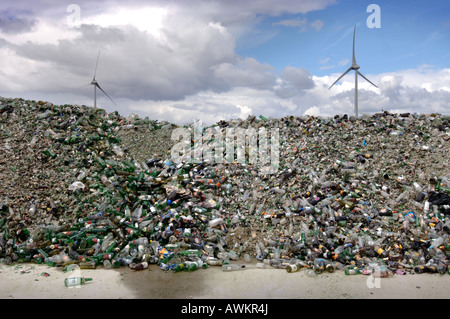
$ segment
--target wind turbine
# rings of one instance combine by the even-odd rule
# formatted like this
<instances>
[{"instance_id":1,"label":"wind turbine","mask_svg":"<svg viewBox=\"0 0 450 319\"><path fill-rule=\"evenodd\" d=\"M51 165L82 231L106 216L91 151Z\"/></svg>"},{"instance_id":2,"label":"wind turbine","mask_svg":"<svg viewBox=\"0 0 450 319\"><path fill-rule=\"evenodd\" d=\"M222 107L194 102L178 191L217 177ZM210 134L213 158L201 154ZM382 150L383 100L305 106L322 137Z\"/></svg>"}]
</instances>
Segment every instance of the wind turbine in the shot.
<instances>
[{"instance_id":1,"label":"wind turbine","mask_svg":"<svg viewBox=\"0 0 450 319\"><path fill-rule=\"evenodd\" d=\"M94 86L94 108L96 108L97 100L97 88L103 92L112 102L116 105L116 104L112 98L101 88L96 79L96 75L97 69L100 53L100 51L99 51L95 68L94 75L93 79L90 84Z\"/></svg>"},{"instance_id":2,"label":"wind turbine","mask_svg":"<svg viewBox=\"0 0 450 319\"><path fill-rule=\"evenodd\" d=\"M355 42L356 26L354 27L353 44L353 53L352 64L350 68L343 74L330 86L328 90L329 90L342 78L353 69L355 72L355 93L354 108L355 116L357 119L358 115L358 75L362 76L364 79L377 88L379 88L369 80L360 72L359 73L360 66L356 63L355 52Z\"/></svg>"}]
</instances>

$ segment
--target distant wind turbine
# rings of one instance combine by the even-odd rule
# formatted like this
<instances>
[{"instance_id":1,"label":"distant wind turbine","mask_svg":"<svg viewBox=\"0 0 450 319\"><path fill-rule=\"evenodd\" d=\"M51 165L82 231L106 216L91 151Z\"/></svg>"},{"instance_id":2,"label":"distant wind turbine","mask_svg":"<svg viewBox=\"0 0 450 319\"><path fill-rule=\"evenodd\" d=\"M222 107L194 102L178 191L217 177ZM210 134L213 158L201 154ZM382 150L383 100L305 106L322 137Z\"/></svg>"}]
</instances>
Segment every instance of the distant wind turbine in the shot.
<instances>
[{"instance_id":1,"label":"distant wind turbine","mask_svg":"<svg viewBox=\"0 0 450 319\"><path fill-rule=\"evenodd\" d=\"M358 115L358 75L362 76L364 79L377 88L379 88L369 80L360 72L359 73L360 66L356 63L355 52L355 42L356 26L354 27L353 44L353 56L352 63L351 67L334 82L329 88L329 90L342 78L353 69L355 72L355 93L354 108L355 116L357 119Z\"/></svg>"},{"instance_id":2,"label":"distant wind turbine","mask_svg":"<svg viewBox=\"0 0 450 319\"><path fill-rule=\"evenodd\" d=\"M94 75L93 79L91 83L94 87L94 108L96 108L97 104L97 88L103 92L112 102L116 105L116 104L112 98L101 88L96 79L96 75L97 69L100 53L100 51L99 51L95 68Z\"/></svg>"}]
</instances>

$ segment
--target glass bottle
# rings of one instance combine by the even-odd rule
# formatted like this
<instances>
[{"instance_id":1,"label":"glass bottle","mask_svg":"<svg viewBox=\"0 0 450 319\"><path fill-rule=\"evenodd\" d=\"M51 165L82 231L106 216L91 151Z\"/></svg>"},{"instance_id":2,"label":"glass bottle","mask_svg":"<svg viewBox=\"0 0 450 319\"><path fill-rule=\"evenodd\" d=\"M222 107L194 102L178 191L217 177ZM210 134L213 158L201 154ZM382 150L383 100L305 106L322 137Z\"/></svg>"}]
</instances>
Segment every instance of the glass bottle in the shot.
<instances>
[{"instance_id":1,"label":"glass bottle","mask_svg":"<svg viewBox=\"0 0 450 319\"><path fill-rule=\"evenodd\" d=\"M349 268L345 270L345 275L356 275L361 274L361 271L357 268Z\"/></svg>"},{"instance_id":2,"label":"glass bottle","mask_svg":"<svg viewBox=\"0 0 450 319\"><path fill-rule=\"evenodd\" d=\"M173 268L174 272L180 272L184 270L184 265L185 264L182 263L178 264Z\"/></svg>"},{"instance_id":3,"label":"glass bottle","mask_svg":"<svg viewBox=\"0 0 450 319\"><path fill-rule=\"evenodd\" d=\"M245 269L245 265L234 264L228 263L224 263L222 266L222 270L225 271L234 271L241 270Z\"/></svg>"},{"instance_id":4,"label":"glass bottle","mask_svg":"<svg viewBox=\"0 0 450 319\"><path fill-rule=\"evenodd\" d=\"M70 287L82 285L86 284L86 282L92 281L92 278L82 277L68 277L70 278L65 278L64 282L66 287Z\"/></svg>"},{"instance_id":5,"label":"glass bottle","mask_svg":"<svg viewBox=\"0 0 450 319\"><path fill-rule=\"evenodd\" d=\"M147 269L148 267L148 263L146 262L143 262L139 263L132 263L129 265L129 269L130 268L137 271Z\"/></svg>"},{"instance_id":6,"label":"glass bottle","mask_svg":"<svg viewBox=\"0 0 450 319\"><path fill-rule=\"evenodd\" d=\"M290 264L286 267L286 271L289 273L297 272L302 268L300 264L296 263L294 264Z\"/></svg>"}]
</instances>

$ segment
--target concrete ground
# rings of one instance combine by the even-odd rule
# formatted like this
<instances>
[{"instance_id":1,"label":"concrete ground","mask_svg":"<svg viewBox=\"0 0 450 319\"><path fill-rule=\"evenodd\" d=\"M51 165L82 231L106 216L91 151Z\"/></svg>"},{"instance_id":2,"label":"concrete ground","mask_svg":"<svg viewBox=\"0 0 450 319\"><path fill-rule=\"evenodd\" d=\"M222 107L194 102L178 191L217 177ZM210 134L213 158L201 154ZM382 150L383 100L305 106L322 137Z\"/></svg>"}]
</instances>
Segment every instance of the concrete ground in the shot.
<instances>
[{"instance_id":1,"label":"concrete ground","mask_svg":"<svg viewBox=\"0 0 450 319\"><path fill-rule=\"evenodd\" d=\"M176 273L164 271L154 265L143 271L134 271L125 267L114 269L99 268L90 270L80 269L65 274L58 268L34 264L18 264L13 266L0 265L0 299L150 299L446 299L450 298L450 275L428 274L417 274L397 275L386 278L375 278L365 275L346 276L342 270L313 277L309 277L304 269L295 273L288 273L283 269L260 269L250 264L245 269L231 272L223 272L221 267L212 267L191 272ZM64 278L73 276L91 277L92 281L79 287L69 288L64 285Z\"/></svg>"}]
</instances>

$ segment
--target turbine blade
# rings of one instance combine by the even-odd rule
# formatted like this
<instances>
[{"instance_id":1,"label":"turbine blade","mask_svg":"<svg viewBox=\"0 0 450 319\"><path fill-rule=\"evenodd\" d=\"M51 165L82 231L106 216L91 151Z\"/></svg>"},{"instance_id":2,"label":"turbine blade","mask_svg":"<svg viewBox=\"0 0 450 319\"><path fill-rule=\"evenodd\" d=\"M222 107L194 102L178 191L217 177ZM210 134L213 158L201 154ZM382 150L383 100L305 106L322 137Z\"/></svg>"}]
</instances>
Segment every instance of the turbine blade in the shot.
<instances>
[{"instance_id":1,"label":"turbine blade","mask_svg":"<svg viewBox=\"0 0 450 319\"><path fill-rule=\"evenodd\" d=\"M356 65L355 49L355 42L356 28L356 24L354 28L353 43L353 52L352 65Z\"/></svg>"},{"instance_id":2,"label":"turbine blade","mask_svg":"<svg viewBox=\"0 0 450 319\"><path fill-rule=\"evenodd\" d=\"M351 66L347 71L338 78L329 88L330 89L342 78L348 73L352 70Z\"/></svg>"},{"instance_id":3,"label":"turbine blade","mask_svg":"<svg viewBox=\"0 0 450 319\"><path fill-rule=\"evenodd\" d=\"M362 73L357 70L355 71L359 73L358 74L364 78L364 79L377 88L379 87L377 86L365 77Z\"/></svg>"},{"instance_id":4,"label":"turbine blade","mask_svg":"<svg viewBox=\"0 0 450 319\"><path fill-rule=\"evenodd\" d=\"M103 92L112 102L116 105L116 104L112 98L100 87L98 83L96 83L95 86Z\"/></svg>"},{"instance_id":5,"label":"turbine blade","mask_svg":"<svg viewBox=\"0 0 450 319\"><path fill-rule=\"evenodd\" d=\"M97 70L98 63L101 50L99 50L99 51L95 67L94 75L93 79L95 79Z\"/></svg>"}]
</instances>

